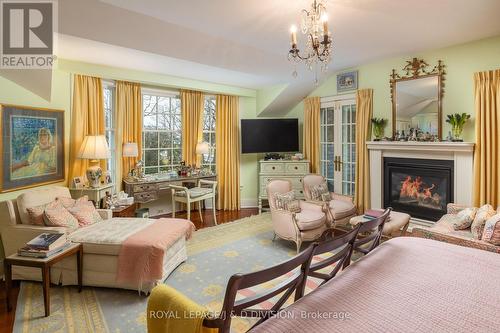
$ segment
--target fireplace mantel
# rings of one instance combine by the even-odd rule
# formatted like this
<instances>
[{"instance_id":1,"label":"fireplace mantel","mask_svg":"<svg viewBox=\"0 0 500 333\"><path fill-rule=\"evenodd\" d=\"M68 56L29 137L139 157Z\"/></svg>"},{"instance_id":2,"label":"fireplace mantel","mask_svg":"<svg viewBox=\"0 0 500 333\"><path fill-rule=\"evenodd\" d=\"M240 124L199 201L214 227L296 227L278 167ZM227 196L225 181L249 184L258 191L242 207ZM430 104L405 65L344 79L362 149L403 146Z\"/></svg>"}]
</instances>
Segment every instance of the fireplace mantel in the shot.
<instances>
[{"instance_id":1,"label":"fireplace mantel","mask_svg":"<svg viewBox=\"0 0 500 333\"><path fill-rule=\"evenodd\" d=\"M384 202L383 192L384 170L384 157L411 158L429 159L450 160L454 160L454 198L456 203L472 206L473 176L473 156L475 144L470 142L402 142L380 141L369 141L367 145L370 157L370 190L371 204L372 208L383 208Z\"/></svg>"}]
</instances>

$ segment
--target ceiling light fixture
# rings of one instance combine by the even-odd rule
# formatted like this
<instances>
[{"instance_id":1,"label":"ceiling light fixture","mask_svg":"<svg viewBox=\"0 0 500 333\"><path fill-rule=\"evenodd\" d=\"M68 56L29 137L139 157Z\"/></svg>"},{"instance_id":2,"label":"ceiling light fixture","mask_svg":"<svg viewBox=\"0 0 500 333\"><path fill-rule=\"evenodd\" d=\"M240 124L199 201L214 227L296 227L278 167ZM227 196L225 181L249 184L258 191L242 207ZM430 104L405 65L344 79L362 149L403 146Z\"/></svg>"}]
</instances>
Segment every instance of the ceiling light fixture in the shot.
<instances>
[{"instance_id":1,"label":"ceiling light fixture","mask_svg":"<svg viewBox=\"0 0 500 333\"><path fill-rule=\"evenodd\" d=\"M320 64L322 72L326 72L328 68L328 63L331 62L332 50L332 40L328 28L328 18L326 8L326 0L314 0L309 11L302 9L301 28L302 33L307 36L306 51L304 53L299 50L297 42L297 27L293 24L290 30L291 34L291 48L288 54L288 59L295 62L304 61L309 70L317 69L317 65ZM297 72L293 71L293 76L297 77ZM318 82L316 72L316 83Z\"/></svg>"}]
</instances>

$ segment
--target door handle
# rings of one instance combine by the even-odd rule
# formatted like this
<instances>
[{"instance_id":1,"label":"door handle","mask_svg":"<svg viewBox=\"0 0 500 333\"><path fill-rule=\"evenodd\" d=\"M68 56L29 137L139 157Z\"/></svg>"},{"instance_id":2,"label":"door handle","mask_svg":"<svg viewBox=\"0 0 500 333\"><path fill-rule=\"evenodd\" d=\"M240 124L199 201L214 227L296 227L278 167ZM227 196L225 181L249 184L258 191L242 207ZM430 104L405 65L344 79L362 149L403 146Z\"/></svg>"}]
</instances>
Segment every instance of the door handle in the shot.
<instances>
[{"instance_id":1,"label":"door handle","mask_svg":"<svg viewBox=\"0 0 500 333\"><path fill-rule=\"evenodd\" d=\"M338 156L338 171L342 171L342 167L343 163L341 159L341 156Z\"/></svg>"}]
</instances>

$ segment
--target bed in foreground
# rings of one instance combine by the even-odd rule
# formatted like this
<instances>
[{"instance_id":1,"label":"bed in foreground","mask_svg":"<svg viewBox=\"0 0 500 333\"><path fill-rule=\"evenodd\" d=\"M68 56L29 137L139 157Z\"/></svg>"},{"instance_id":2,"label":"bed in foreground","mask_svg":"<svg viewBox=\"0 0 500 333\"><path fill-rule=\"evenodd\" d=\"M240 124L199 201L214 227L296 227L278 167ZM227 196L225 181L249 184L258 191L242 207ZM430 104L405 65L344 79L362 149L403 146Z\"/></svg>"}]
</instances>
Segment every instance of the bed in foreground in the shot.
<instances>
[{"instance_id":1,"label":"bed in foreground","mask_svg":"<svg viewBox=\"0 0 500 333\"><path fill-rule=\"evenodd\" d=\"M411 332L492 332L498 330L498 315L500 311L500 288L498 281L500 274L500 255L480 250L467 248L426 239L406 237L400 237L385 242L370 254L348 267L343 273L285 309L275 318L270 319L255 328L252 332Z\"/></svg>"}]
</instances>

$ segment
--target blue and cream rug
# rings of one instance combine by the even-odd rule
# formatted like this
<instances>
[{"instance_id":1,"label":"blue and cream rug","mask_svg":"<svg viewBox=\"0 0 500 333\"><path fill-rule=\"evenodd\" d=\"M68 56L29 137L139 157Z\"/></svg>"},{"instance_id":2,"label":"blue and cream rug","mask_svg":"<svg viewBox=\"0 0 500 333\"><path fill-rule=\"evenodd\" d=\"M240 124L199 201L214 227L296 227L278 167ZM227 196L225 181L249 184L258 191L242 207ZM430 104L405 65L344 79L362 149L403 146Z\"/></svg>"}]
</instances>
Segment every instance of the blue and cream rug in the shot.
<instances>
[{"instance_id":1,"label":"blue and cream rug","mask_svg":"<svg viewBox=\"0 0 500 333\"><path fill-rule=\"evenodd\" d=\"M235 273L245 273L261 269L283 261L296 254L294 243L281 240L272 241L273 235L270 214L266 213L210 228L206 228L195 232L192 239L187 242L188 259L175 270L165 282L187 295L192 299L214 311L220 311L227 281ZM46 319L43 315L43 305L42 288L40 283L22 282L17 305L14 332L109 332L113 333L126 332L146 332L146 313L147 297L132 291L103 288L86 288L79 294L76 287L51 287L51 316ZM234 321L232 327L235 332L246 331L251 324L243 319Z\"/></svg>"}]
</instances>

